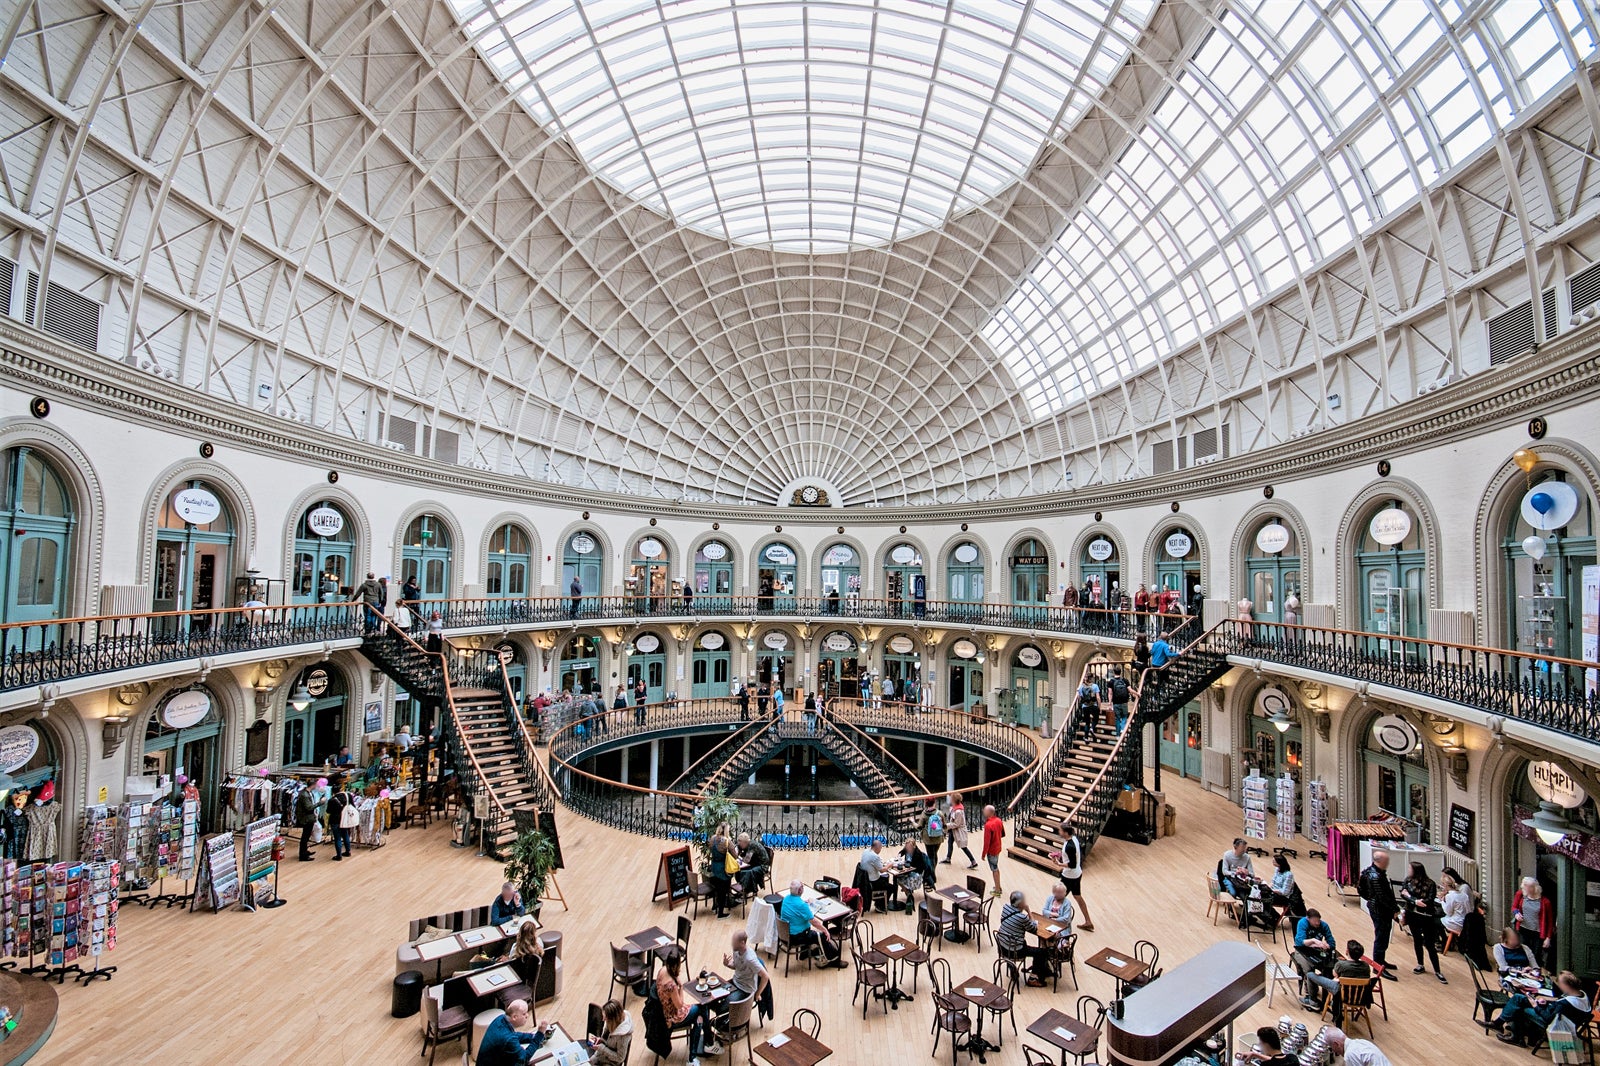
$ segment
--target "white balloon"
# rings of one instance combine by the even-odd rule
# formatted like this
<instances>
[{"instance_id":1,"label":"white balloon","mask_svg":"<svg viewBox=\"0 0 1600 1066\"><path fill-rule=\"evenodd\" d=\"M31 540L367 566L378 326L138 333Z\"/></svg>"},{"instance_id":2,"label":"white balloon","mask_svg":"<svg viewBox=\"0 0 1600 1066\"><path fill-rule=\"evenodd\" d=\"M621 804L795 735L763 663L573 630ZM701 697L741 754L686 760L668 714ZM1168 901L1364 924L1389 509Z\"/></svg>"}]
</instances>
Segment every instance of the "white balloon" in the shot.
<instances>
[{"instance_id":1,"label":"white balloon","mask_svg":"<svg viewBox=\"0 0 1600 1066\"><path fill-rule=\"evenodd\" d=\"M1536 561L1541 560L1546 553L1547 547L1545 539L1538 535L1530 535L1523 540L1521 545L1525 553Z\"/></svg>"}]
</instances>

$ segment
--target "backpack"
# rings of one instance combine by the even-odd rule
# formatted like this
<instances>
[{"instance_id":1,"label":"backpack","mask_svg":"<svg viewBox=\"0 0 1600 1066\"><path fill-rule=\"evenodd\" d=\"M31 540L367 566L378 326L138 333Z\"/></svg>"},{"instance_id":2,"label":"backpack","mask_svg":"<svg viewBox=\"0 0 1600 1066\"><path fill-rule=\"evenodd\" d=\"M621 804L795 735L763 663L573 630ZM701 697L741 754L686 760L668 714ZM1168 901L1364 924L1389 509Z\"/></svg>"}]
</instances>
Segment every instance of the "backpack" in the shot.
<instances>
[{"instance_id":1,"label":"backpack","mask_svg":"<svg viewBox=\"0 0 1600 1066\"><path fill-rule=\"evenodd\" d=\"M941 816L937 810L930 814L928 825L928 836L933 837L945 835Z\"/></svg>"},{"instance_id":2,"label":"backpack","mask_svg":"<svg viewBox=\"0 0 1600 1066\"><path fill-rule=\"evenodd\" d=\"M1112 677L1108 684L1112 702L1118 704L1127 702L1129 697L1129 687L1127 681L1121 677Z\"/></svg>"},{"instance_id":3,"label":"backpack","mask_svg":"<svg viewBox=\"0 0 1600 1066\"><path fill-rule=\"evenodd\" d=\"M1099 702L1097 694L1093 689L1085 687L1079 690L1079 706L1080 710L1091 712L1097 711L1099 707Z\"/></svg>"}]
</instances>

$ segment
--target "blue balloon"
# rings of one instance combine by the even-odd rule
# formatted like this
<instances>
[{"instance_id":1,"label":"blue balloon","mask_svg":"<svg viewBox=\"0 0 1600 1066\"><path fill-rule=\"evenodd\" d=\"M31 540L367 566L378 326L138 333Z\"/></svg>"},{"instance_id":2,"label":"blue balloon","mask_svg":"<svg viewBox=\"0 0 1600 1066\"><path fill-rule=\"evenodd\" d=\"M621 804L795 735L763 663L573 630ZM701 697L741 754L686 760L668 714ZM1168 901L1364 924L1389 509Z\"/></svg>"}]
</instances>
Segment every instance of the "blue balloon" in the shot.
<instances>
[{"instance_id":1,"label":"blue balloon","mask_svg":"<svg viewBox=\"0 0 1600 1066\"><path fill-rule=\"evenodd\" d=\"M1549 513L1556 505L1556 500L1552 495L1546 492L1536 492L1529 497L1529 502L1533 509L1542 515Z\"/></svg>"}]
</instances>

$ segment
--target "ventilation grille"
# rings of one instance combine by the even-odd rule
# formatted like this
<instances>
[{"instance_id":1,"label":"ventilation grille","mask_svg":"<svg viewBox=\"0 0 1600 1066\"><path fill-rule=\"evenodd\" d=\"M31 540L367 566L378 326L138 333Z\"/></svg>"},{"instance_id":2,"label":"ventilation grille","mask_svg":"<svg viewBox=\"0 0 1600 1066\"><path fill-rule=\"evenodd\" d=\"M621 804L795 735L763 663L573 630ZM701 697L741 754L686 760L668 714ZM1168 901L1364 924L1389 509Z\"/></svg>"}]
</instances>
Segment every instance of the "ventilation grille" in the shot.
<instances>
[{"instance_id":1,"label":"ventilation grille","mask_svg":"<svg viewBox=\"0 0 1600 1066\"><path fill-rule=\"evenodd\" d=\"M408 451L415 451L417 435L417 423L413 420L387 414L383 420L383 436L386 441Z\"/></svg>"},{"instance_id":2,"label":"ventilation grille","mask_svg":"<svg viewBox=\"0 0 1600 1066\"><path fill-rule=\"evenodd\" d=\"M1193 434L1179 437L1175 440L1153 442L1150 448L1152 474L1159 474L1189 467L1196 464L1226 457L1230 454L1231 427L1228 423L1218 427L1201 429Z\"/></svg>"},{"instance_id":3,"label":"ventilation grille","mask_svg":"<svg viewBox=\"0 0 1600 1066\"><path fill-rule=\"evenodd\" d=\"M92 352L98 350L98 331L101 309L100 305L51 281L47 289L42 330ZM34 323L34 311L38 290L38 275L30 272L28 276L24 319L30 324Z\"/></svg>"},{"instance_id":4,"label":"ventilation grille","mask_svg":"<svg viewBox=\"0 0 1600 1066\"><path fill-rule=\"evenodd\" d=\"M1174 461L1174 442L1170 441L1157 442L1151 445L1151 462L1153 474L1161 474L1171 472L1176 468Z\"/></svg>"},{"instance_id":5,"label":"ventilation grille","mask_svg":"<svg viewBox=\"0 0 1600 1066\"><path fill-rule=\"evenodd\" d=\"M1572 311L1576 313L1583 311L1600 301L1600 262L1583 270L1569 280L1569 298Z\"/></svg>"},{"instance_id":6,"label":"ventilation grille","mask_svg":"<svg viewBox=\"0 0 1600 1066\"><path fill-rule=\"evenodd\" d=\"M1556 292L1553 287L1542 294L1542 302L1544 333L1544 339L1548 340L1556 337L1558 326Z\"/></svg>"},{"instance_id":7,"label":"ventilation grille","mask_svg":"<svg viewBox=\"0 0 1600 1066\"><path fill-rule=\"evenodd\" d=\"M458 433L444 430L435 430L433 434L433 457L440 461L454 464L459 463L460 455L460 437Z\"/></svg>"},{"instance_id":8,"label":"ventilation grille","mask_svg":"<svg viewBox=\"0 0 1600 1066\"><path fill-rule=\"evenodd\" d=\"M11 301L14 281L15 264L8 260L0 259L0 310L9 315L12 305Z\"/></svg>"},{"instance_id":9,"label":"ventilation grille","mask_svg":"<svg viewBox=\"0 0 1600 1066\"><path fill-rule=\"evenodd\" d=\"M389 447L455 464L460 464L460 436L457 432L435 429L416 420L391 415L383 416L381 424L381 435Z\"/></svg>"},{"instance_id":10,"label":"ventilation grille","mask_svg":"<svg viewBox=\"0 0 1600 1066\"><path fill-rule=\"evenodd\" d=\"M1514 307L1489 321L1489 365L1498 365L1525 353L1537 345L1532 301ZM1557 329L1555 289L1550 289L1540 294L1544 321L1544 340L1554 337Z\"/></svg>"}]
</instances>

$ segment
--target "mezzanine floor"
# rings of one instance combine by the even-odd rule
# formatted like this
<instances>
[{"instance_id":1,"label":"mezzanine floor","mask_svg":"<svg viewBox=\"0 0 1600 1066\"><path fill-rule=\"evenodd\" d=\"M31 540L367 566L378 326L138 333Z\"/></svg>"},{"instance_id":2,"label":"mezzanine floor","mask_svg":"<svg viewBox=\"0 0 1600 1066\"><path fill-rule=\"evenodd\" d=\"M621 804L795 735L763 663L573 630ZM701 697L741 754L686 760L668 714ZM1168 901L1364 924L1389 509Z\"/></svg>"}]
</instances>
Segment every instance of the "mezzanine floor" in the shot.
<instances>
[{"instance_id":1,"label":"mezzanine floor","mask_svg":"<svg viewBox=\"0 0 1600 1066\"><path fill-rule=\"evenodd\" d=\"M388 1015L394 951L409 918L489 902L501 880L495 863L447 845L447 830L436 827L392 833L389 846L334 864L328 847L314 864L287 863L280 887L289 904L275 911L206 913L130 908L122 916L115 980L65 988L57 1031L35 1063L69 1066L92 1062L173 1066L416 1062L421 1043L419 1019L394 1020ZM1177 836L1146 847L1106 839L1092 855L1085 884L1097 929L1080 937L1080 960L1105 945L1128 949L1141 936L1159 943L1163 965L1171 968L1218 939L1242 935L1205 918L1204 874L1239 828L1239 809L1187 782L1168 780L1167 796L1179 811ZM606 942L671 918L663 905L648 902L662 842L623 835L567 812L560 820L567 870L559 876L572 910L546 904L547 926L565 931L565 992L540 1013L581 1030L586 1002L604 997L610 971ZM1410 974L1410 941L1397 940L1391 959L1402 964L1402 978L1388 986L1390 1021L1375 1021L1376 1039L1396 1066L1454 1062L1528 1062L1528 1053L1504 1048L1469 1023L1473 983L1460 956L1445 961L1449 987ZM797 969L775 979L779 1019L804 1005L818 1010L837 1065L948 1061L948 1046L933 1060L925 980L916 1000L885 1016L875 1005L864 1022L850 1003L851 973ZM1370 940L1370 926L1358 910L1325 897L1319 862L1309 861L1302 856L1296 867L1313 905L1322 905L1337 937ZM855 859L842 853L786 853L776 859L779 878L845 874ZM719 958L737 919L719 922L703 910L690 947L693 965ZM1017 1011L1021 1028L1052 1005L1069 1010L1077 992L1024 988ZM955 980L992 969L993 949L946 944ZM1048 893L1049 875L1009 861L1002 867L1007 887L1022 887L1036 901ZM1263 1001L1243 1021L1261 1025L1285 1012L1312 1025L1314 1017L1280 995L1270 1010ZM1082 991L1108 1000L1112 979L1079 964ZM1021 1064L1020 1042L1007 1032L1006 1050L988 1057L991 1064ZM878 932L911 932L912 918L875 916ZM460 1045L445 1045L439 1061L458 1062ZM635 1042L634 1062L651 1062L641 1038ZM671 1062L684 1062L681 1041ZM966 873L958 862L941 870Z\"/></svg>"}]
</instances>

